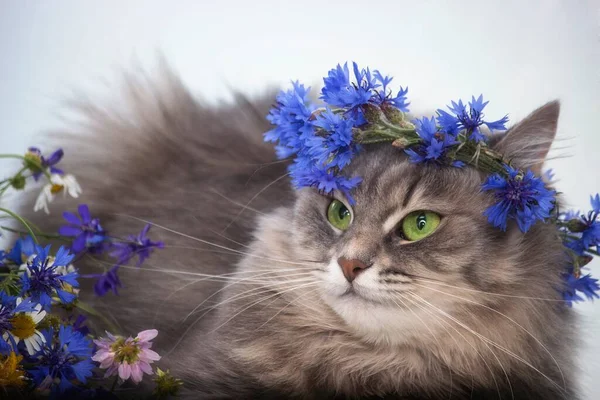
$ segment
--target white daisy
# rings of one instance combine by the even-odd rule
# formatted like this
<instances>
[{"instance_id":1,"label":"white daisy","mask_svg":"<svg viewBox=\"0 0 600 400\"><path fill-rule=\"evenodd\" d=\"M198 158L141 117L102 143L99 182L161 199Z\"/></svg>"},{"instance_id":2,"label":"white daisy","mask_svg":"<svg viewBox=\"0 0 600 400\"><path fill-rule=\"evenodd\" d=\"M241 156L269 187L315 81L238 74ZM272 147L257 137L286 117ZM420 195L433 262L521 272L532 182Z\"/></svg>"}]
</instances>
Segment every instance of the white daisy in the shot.
<instances>
[{"instance_id":1,"label":"white daisy","mask_svg":"<svg viewBox=\"0 0 600 400\"><path fill-rule=\"evenodd\" d=\"M41 346L45 343L45 338L41 332L36 329L39 322L41 322L46 315L46 311L41 310L41 305L35 305L34 311L30 312L17 313L12 317L10 322L12 327L9 332L4 333L3 338L8 341L10 335L17 345L23 339L28 353L32 355L37 351L41 350ZM17 297L17 305L21 303L22 299Z\"/></svg>"},{"instance_id":2,"label":"white daisy","mask_svg":"<svg viewBox=\"0 0 600 400\"><path fill-rule=\"evenodd\" d=\"M66 175L52 174L49 183L44 186L37 199L34 207L34 211L38 211L42 209L49 215L48 203L52 202L57 193L63 192L64 196L68 193L72 198L77 198L81 192L81 188L73 175L68 174Z\"/></svg>"}]
</instances>

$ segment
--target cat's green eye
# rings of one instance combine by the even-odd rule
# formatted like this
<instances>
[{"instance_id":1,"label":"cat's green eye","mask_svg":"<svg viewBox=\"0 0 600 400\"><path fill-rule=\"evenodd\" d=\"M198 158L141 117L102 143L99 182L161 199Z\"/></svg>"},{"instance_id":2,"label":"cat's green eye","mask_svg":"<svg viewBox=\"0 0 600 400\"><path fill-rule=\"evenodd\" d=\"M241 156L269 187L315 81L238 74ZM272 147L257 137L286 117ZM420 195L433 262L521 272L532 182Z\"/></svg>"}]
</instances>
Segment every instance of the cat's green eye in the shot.
<instances>
[{"instance_id":1,"label":"cat's green eye","mask_svg":"<svg viewBox=\"0 0 600 400\"><path fill-rule=\"evenodd\" d=\"M333 200L329 205L327 211L327 218L331 225L340 230L346 230L350 224L352 217L350 210L339 200Z\"/></svg>"},{"instance_id":2,"label":"cat's green eye","mask_svg":"<svg viewBox=\"0 0 600 400\"><path fill-rule=\"evenodd\" d=\"M441 218L440 215L432 211L420 210L411 213L405 217L401 223L401 234L406 240L413 241L418 241L434 233L440 223Z\"/></svg>"}]
</instances>

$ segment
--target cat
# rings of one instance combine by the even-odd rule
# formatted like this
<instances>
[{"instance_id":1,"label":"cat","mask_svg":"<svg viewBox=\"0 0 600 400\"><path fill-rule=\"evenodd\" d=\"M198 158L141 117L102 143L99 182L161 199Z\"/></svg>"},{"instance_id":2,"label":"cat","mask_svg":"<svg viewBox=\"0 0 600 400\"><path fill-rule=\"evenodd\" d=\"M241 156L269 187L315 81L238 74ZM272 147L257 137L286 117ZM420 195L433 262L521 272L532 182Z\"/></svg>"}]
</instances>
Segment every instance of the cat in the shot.
<instances>
[{"instance_id":1,"label":"cat","mask_svg":"<svg viewBox=\"0 0 600 400\"><path fill-rule=\"evenodd\" d=\"M577 399L574 359L576 324L572 311L562 302L559 290L566 260L554 225L538 223L525 235L512 223L505 232L491 226L482 214L494 198L479 191L486 174L470 167L459 169L411 164L402 150L386 145L367 145L346 170L364 180L352 193L356 203L352 207L341 194L323 195L313 189L293 190L286 172L287 162L276 160L272 145L263 142L263 133L270 129L265 117L274 100L272 91L251 101L240 94L232 104L205 105L191 95L174 73L163 67L159 79L128 75L122 92L114 93L128 107L104 107L84 100L70 104L83 118L48 137L48 144L65 148L64 170L76 175L83 189L83 197L52 205L53 210L72 209L84 202L112 235L125 236L152 221L150 236L165 242L142 267L128 266L119 270L123 288L98 299L86 298L125 335L152 328L160 330L154 347L163 357L158 365L184 380L182 395L187 398L350 398L457 399ZM506 132L490 138L490 146L519 166L539 173L556 132L560 103L550 101ZM414 210L431 210L441 215L439 229L421 241L407 242L399 231L402 218ZM347 230L342 232L327 221L327 210L334 199L341 202L353 218ZM110 265L89 255L77 264L82 274L98 273ZM42 221L39 214L26 216L54 231L63 223L57 211ZM83 294L91 292L92 281L83 279ZM99 335L107 325L93 320Z\"/></svg>"}]
</instances>

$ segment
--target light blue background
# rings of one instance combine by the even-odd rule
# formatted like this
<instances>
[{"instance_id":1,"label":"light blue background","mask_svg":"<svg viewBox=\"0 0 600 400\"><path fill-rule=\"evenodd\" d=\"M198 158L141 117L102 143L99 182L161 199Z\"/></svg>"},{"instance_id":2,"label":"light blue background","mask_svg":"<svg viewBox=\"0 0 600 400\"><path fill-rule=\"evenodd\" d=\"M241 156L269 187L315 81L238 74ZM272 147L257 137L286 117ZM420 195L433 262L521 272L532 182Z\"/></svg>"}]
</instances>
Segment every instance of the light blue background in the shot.
<instances>
[{"instance_id":1,"label":"light blue background","mask_svg":"<svg viewBox=\"0 0 600 400\"><path fill-rule=\"evenodd\" d=\"M394 76L396 84L409 85L413 112L430 111L454 99L481 93L491 102L486 110L489 118L498 118L508 112L514 122L545 102L559 97L563 103L558 135L563 139L551 155L570 157L549 162L561 182L557 185L573 208L586 209L589 195L600 191L597 160L600 141L600 60L598 3L591 1L454 1L389 2L342 1L174 1L11 1L0 1L0 148L2 153L19 153L37 141L33 136L47 129L60 126L61 101L77 90L108 100L113 93L105 82L117 82L119 68L139 63L151 71L156 65L156 50L160 50L193 90L209 100L230 98L229 87L259 94L268 84L283 85L293 78L318 86L320 77L339 61L354 60ZM580 356L586 399L600 399L600 306L589 303L578 306L584 322L580 337L585 346ZM17 166L3 160L0 171L11 171ZM600 262L596 261L591 266L600 277Z\"/></svg>"}]
</instances>

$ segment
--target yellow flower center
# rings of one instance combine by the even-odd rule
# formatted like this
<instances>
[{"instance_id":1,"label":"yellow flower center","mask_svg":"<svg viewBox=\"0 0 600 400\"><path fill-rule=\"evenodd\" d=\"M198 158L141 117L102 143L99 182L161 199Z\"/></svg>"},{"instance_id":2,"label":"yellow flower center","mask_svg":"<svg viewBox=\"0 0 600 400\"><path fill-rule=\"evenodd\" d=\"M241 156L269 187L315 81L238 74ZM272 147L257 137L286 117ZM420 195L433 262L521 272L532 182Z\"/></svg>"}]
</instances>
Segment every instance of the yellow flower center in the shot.
<instances>
[{"instance_id":1,"label":"yellow flower center","mask_svg":"<svg viewBox=\"0 0 600 400\"><path fill-rule=\"evenodd\" d=\"M138 359L139 354L141 350L137 343L133 341L127 341L123 338L118 338L111 346L111 350L115 352L115 360L120 363L126 362L129 364L135 363Z\"/></svg>"},{"instance_id":2,"label":"yellow flower center","mask_svg":"<svg viewBox=\"0 0 600 400\"><path fill-rule=\"evenodd\" d=\"M52 194L56 194L60 192L64 189L64 185L58 184L53 184L50 190Z\"/></svg>"},{"instance_id":3,"label":"yellow flower center","mask_svg":"<svg viewBox=\"0 0 600 400\"><path fill-rule=\"evenodd\" d=\"M30 337L34 335L35 331L36 325L31 316L24 314L16 314L10 321L12 326L11 333L20 339L25 339Z\"/></svg>"},{"instance_id":4,"label":"yellow flower center","mask_svg":"<svg viewBox=\"0 0 600 400\"><path fill-rule=\"evenodd\" d=\"M0 356L0 387L15 386L21 386L25 384L24 378L24 374L19 365L23 357L14 353L15 352L10 352L8 356Z\"/></svg>"}]
</instances>

